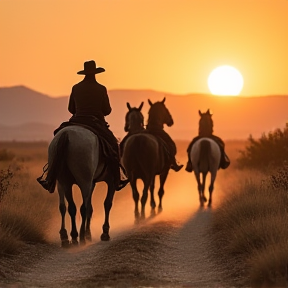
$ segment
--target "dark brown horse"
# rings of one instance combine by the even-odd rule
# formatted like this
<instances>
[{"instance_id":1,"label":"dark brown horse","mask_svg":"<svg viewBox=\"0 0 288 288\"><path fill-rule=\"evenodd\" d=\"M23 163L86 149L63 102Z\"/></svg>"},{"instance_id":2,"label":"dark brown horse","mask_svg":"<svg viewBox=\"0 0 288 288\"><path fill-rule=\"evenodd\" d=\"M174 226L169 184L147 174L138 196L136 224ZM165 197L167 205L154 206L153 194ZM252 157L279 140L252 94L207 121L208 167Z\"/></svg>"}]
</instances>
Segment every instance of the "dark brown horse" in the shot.
<instances>
[{"instance_id":1,"label":"dark brown horse","mask_svg":"<svg viewBox=\"0 0 288 288\"><path fill-rule=\"evenodd\" d=\"M131 108L130 104L127 102L128 111L125 118L125 124L126 130L130 136L126 138L123 147L122 163L126 170L127 175L130 181L135 207L134 213L137 219L139 216L138 204L139 200L139 193L137 187L137 179L141 179L144 185L143 192L141 199L141 216L145 218L145 206L147 201L149 187L151 197L150 204L153 213L156 206L154 197L155 181L156 174L160 176L160 185L158 193L159 199L159 203L158 207L160 212L162 209L162 198L164 194L164 186L170 167L170 163L167 158L165 149L156 136L146 132L141 129L142 122L138 120L143 118L141 111L142 103L139 108ZM173 120L168 110L165 106L165 98L160 102L156 102L154 105L149 99L148 101L151 106L149 112L149 116L148 123L160 123L163 130L163 124L169 125L173 124Z\"/></svg>"}]
</instances>

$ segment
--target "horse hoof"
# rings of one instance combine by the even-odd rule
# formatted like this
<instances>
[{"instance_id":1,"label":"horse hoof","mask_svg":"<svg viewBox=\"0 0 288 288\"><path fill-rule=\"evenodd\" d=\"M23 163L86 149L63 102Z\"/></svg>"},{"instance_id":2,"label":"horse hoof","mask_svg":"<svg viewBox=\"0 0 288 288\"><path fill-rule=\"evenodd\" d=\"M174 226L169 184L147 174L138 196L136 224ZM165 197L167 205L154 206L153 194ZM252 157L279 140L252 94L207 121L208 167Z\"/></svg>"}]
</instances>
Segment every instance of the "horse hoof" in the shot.
<instances>
[{"instance_id":1,"label":"horse hoof","mask_svg":"<svg viewBox=\"0 0 288 288\"><path fill-rule=\"evenodd\" d=\"M73 240L72 238L71 245L74 246L78 246L78 244L79 244L77 240Z\"/></svg>"},{"instance_id":2,"label":"horse hoof","mask_svg":"<svg viewBox=\"0 0 288 288\"><path fill-rule=\"evenodd\" d=\"M91 235L86 235L85 239L90 242L92 242L92 238Z\"/></svg>"},{"instance_id":3,"label":"horse hoof","mask_svg":"<svg viewBox=\"0 0 288 288\"><path fill-rule=\"evenodd\" d=\"M156 212L155 209L151 209L151 213L149 214L153 217L156 216Z\"/></svg>"},{"instance_id":4,"label":"horse hoof","mask_svg":"<svg viewBox=\"0 0 288 288\"><path fill-rule=\"evenodd\" d=\"M108 233L102 233L101 238L100 236L101 241L109 241L110 239L110 237Z\"/></svg>"},{"instance_id":5,"label":"horse hoof","mask_svg":"<svg viewBox=\"0 0 288 288\"><path fill-rule=\"evenodd\" d=\"M68 239L66 240L62 240L61 243L61 247L64 248L69 248L70 244Z\"/></svg>"}]
</instances>

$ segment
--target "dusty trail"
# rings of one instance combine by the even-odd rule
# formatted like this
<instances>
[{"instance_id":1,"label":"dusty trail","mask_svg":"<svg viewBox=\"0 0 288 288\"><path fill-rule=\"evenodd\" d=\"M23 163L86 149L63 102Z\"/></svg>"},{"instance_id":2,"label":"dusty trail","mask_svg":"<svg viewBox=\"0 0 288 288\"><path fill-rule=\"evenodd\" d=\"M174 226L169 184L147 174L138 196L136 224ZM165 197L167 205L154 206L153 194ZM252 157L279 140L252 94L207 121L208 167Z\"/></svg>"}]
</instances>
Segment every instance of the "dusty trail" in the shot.
<instances>
[{"instance_id":1,"label":"dusty trail","mask_svg":"<svg viewBox=\"0 0 288 288\"><path fill-rule=\"evenodd\" d=\"M103 213L95 213L92 230L95 240L88 246L64 250L59 247L58 231L57 226L61 224L58 217L51 242L54 244L37 246L22 255L22 260L30 259L24 270L13 275L13 279L0 280L0 287L60 287L178 287L231 287L231 283L225 283L223 273L213 260L209 247L210 238L207 233L211 220L213 209L199 209L198 197L191 174L180 171L177 176L171 173L167 182L167 186L163 201L164 211L154 217L149 217L141 224L134 224L133 213L133 201L131 195L130 187L126 187L123 191L115 196L114 204L110 222L112 240L104 243L99 240L103 218ZM99 192L98 198L94 205L94 210L101 211L103 203L99 198L104 198L104 193ZM219 200L220 192L215 192L214 200L216 207ZM181 189L178 188L181 180ZM147 206L146 213L150 210ZM214 190L217 191L217 184Z\"/></svg>"}]
</instances>

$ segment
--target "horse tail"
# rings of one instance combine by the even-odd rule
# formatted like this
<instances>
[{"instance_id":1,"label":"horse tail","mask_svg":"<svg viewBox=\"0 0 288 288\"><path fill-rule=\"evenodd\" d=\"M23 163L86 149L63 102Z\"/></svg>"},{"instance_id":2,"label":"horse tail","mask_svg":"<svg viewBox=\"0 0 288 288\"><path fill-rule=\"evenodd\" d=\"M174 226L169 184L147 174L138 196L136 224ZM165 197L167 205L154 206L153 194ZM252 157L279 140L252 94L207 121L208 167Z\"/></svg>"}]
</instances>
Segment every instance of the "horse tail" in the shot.
<instances>
[{"instance_id":1,"label":"horse tail","mask_svg":"<svg viewBox=\"0 0 288 288\"><path fill-rule=\"evenodd\" d=\"M149 174L154 174L154 169L156 169L156 160L159 152L158 150L158 146L157 145L156 149L151 148L153 147L153 141L150 140L152 139L143 138L145 139L138 139L138 145L140 153L139 154L139 159L141 159L140 163L142 170ZM148 150L151 154L147 156L146 154L141 151L146 151L144 150ZM150 163L149 164L150 170L149 168L147 172L147 165L144 164Z\"/></svg>"},{"instance_id":2,"label":"horse tail","mask_svg":"<svg viewBox=\"0 0 288 288\"><path fill-rule=\"evenodd\" d=\"M69 140L67 131L64 131L60 136L58 140L55 145L56 145L55 149L51 158L51 162L49 164L47 176L47 179L50 185L49 192L52 193L54 192L56 185L57 176L58 176L60 171L64 168L64 161L66 157L67 147L68 142Z\"/></svg>"},{"instance_id":3,"label":"horse tail","mask_svg":"<svg viewBox=\"0 0 288 288\"><path fill-rule=\"evenodd\" d=\"M209 141L203 140L202 142L201 140L200 151L200 155L199 160L200 158L200 164L202 169L200 170L205 171L209 171L209 158L211 154L211 146Z\"/></svg>"},{"instance_id":4,"label":"horse tail","mask_svg":"<svg viewBox=\"0 0 288 288\"><path fill-rule=\"evenodd\" d=\"M128 149L124 150L124 166L128 174L130 174L130 177L134 177L136 172L136 174L142 173L148 177L148 175L154 175L154 169L156 172L156 164L155 160L157 159L158 148L154 149L152 148L153 140L149 138L145 134L141 135L142 134L136 134L138 135L133 135L133 139L126 143ZM149 152L148 156L145 152Z\"/></svg>"}]
</instances>

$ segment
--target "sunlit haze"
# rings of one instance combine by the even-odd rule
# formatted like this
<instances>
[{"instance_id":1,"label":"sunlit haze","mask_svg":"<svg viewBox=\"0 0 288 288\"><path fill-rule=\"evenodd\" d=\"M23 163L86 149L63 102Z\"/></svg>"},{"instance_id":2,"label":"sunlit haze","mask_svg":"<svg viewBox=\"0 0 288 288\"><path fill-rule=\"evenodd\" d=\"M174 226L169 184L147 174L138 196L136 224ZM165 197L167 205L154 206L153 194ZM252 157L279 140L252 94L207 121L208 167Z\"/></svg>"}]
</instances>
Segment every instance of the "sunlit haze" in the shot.
<instances>
[{"instance_id":1,"label":"sunlit haze","mask_svg":"<svg viewBox=\"0 0 288 288\"><path fill-rule=\"evenodd\" d=\"M277 94L288 94L288 40L288 0L181 0L177 1L173 0L88 0L84 1L74 0L65 1L47 0L0 0L1 51L0 56L1 69L0 74L0 87L23 85L54 97L70 95L71 86L83 78L76 74L83 66L84 61L94 59L98 65L105 68L106 72L96 77L109 89L151 89L175 94L196 93L210 93L206 80L214 68L223 65L229 65L238 69L246 82L240 95L247 96Z\"/></svg>"}]
</instances>

